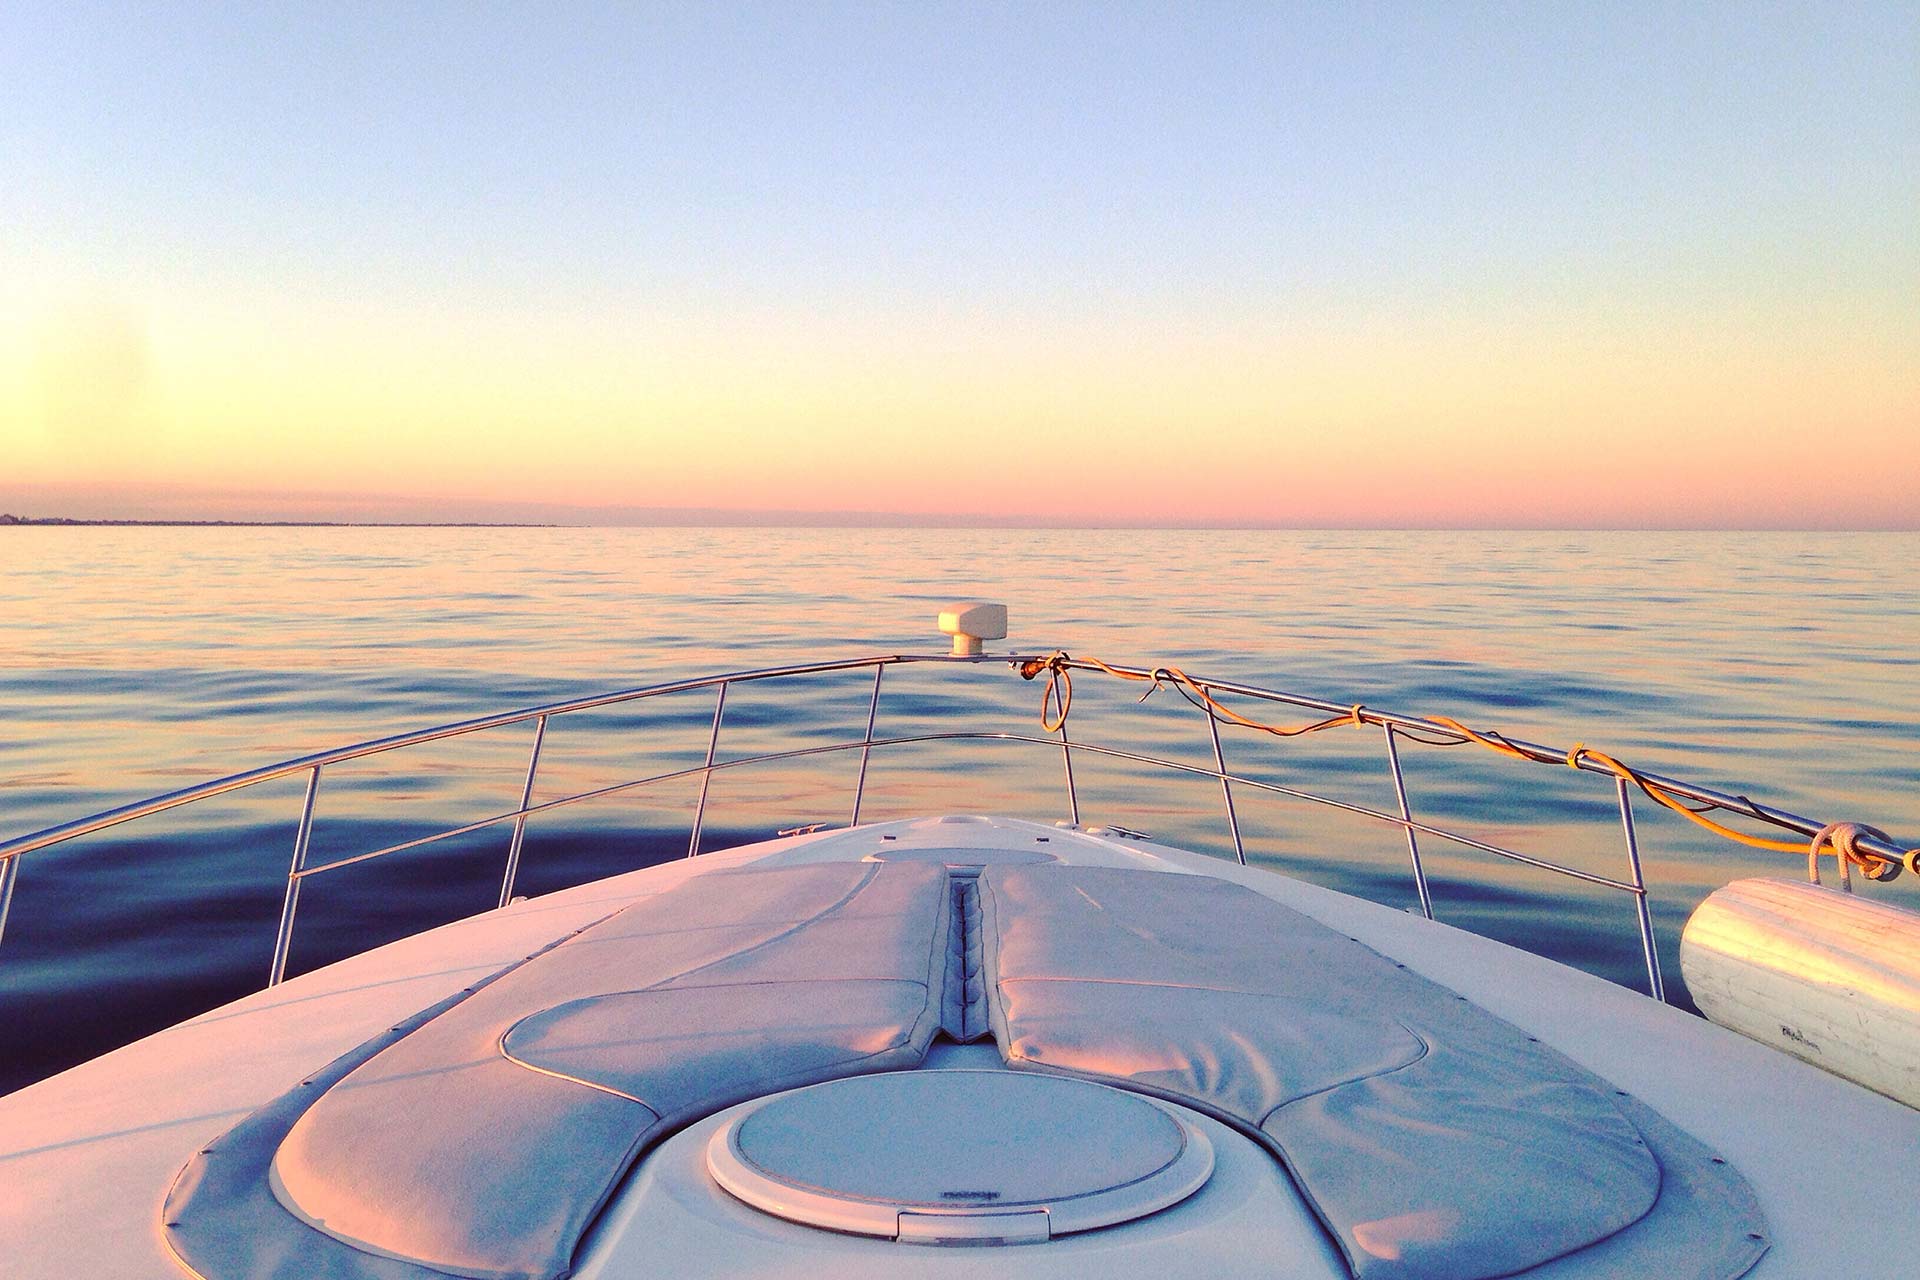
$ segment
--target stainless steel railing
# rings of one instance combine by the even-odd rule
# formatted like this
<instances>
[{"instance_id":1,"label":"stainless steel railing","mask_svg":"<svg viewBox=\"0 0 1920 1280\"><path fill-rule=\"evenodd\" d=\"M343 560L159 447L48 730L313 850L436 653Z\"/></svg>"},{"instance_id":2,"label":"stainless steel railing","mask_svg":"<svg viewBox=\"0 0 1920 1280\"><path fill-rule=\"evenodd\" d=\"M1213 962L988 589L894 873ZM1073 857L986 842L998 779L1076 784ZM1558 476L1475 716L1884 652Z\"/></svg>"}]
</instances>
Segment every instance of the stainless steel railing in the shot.
<instances>
[{"instance_id":1,"label":"stainless steel railing","mask_svg":"<svg viewBox=\"0 0 1920 1280\"><path fill-rule=\"evenodd\" d=\"M1574 768L1605 775L1614 783L1627 863L1627 878L1615 879L1502 847L1413 817L1396 741L1403 733L1457 740L1456 732L1433 721L1366 708L1368 721L1380 723L1398 811L1390 812L1229 771L1216 714L1204 707L1213 767L1068 737L1064 722L1050 734L965 730L875 737L885 672L891 667L917 663L945 667L1005 664L1017 670L1033 655L886 655L749 670L663 683L471 719L303 756L146 799L0 843L0 940L4 932L22 862L28 854L144 817L283 777L306 775L303 799L267 985L279 984L285 976L302 887L311 877L502 824L512 828L499 897L501 907L512 901L529 817L636 789L696 775L702 779L687 854L698 855L712 776L721 771L857 750L861 755L848 824L858 825L873 750L936 742L997 740L1060 750L1069 818L1081 821L1072 757L1082 753L1218 780L1234 854L1242 866L1248 861L1233 794L1238 786L1341 810L1402 829L1406 840L1410 872L1423 915L1435 915L1419 838L1431 837L1632 897L1650 994L1666 999L1628 781L1597 764L1576 758ZM485 818L316 865L308 864L316 800L327 767L408 747L530 721L535 728L519 805ZM711 687L717 694L703 763L533 803L549 721L574 713ZM736 685L867 669L874 675L863 737L721 760L718 755L729 689ZM1826 824L1751 799L1659 775L1641 775L1667 792L1811 838ZM1348 705L1234 682L1194 678L1210 694L1245 698L1334 715L1348 712ZM1859 850L1898 862L1904 850L1871 836L1860 839ZM1515 747L1562 759L1560 750L1511 738ZM1068 670L1096 671L1094 664L1062 659ZM1150 668L1112 667L1114 671L1151 678Z\"/></svg>"}]
</instances>

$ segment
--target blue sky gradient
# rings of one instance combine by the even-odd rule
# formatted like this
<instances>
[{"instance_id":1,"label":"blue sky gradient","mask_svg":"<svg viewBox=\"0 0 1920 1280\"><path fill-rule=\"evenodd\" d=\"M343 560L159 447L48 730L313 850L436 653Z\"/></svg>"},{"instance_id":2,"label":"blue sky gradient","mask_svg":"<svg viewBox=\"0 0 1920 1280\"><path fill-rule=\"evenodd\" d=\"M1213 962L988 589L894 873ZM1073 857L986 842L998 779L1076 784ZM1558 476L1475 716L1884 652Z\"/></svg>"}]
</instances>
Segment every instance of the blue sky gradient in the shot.
<instances>
[{"instance_id":1,"label":"blue sky gradient","mask_svg":"<svg viewBox=\"0 0 1920 1280\"><path fill-rule=\"evenodd\" d=\"M0 270L17 280L15 339L29 344L36 310L103 293L145 315L184 288L244 300L262 292L321 317L374 307L433 327L487 317L612 316L662 307L717 343L751 346L771 315L804 329L886 329L922 322L969 334L1028 324L1114 323L1138 352L1169 330L1346 331L1393 345L1402 331L1640 324L1661 332L1758 324L1784 345L1882 343L1874 404L1905 411L1920 292L1920 6L1894 5L959 5L715 6L565 5L91 6L32 2L0 13ZM39 481L87 480L71 453L43 441L21 445ZM720 478L688 501L725 501ZM1061 377L1084 376L1063 347Z\"/></svg>"}]
</instances>

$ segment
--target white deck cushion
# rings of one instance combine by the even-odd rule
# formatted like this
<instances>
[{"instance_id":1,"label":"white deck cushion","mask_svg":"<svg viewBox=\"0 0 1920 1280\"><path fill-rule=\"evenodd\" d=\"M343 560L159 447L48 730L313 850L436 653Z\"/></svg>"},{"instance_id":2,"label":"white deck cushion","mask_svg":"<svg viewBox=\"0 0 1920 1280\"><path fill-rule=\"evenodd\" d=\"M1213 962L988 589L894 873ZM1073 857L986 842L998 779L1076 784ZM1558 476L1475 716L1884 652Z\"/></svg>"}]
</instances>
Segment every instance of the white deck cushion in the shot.
<instances>
[{"instance_id":1,"label":"white deck cushion","mask_svg":"<svg viewBox=\"0 0 1920 1280\"><path fill-rule=\"evenodd\" d=\"M552 1280L571 1271L580 1242L634 1159L664 1132L741 1100L821 1080L920 1064L936 1031L967 1040L990 1029L1009 1065L1092 1078L1181 1101L1237 1125L1279 1155L1360 1280L1578 1280L1649 1276L1733 1280L1765 1252L1764 1225L1743 1179L1671 1124L1511 1026L1353 940L1252 891L1210 877L1059 865L987 867L976 884L933 863L815 863L775 870L709 872L615 914L362 1046L231 1130L187 1166L164 1206L166 1242L193 1271L212 1280L442 1280L447 1276Z\"/></svg>"},{"instance_id":2,"label":"white deck cushion","mask_svg":"<svg viewBox=\"0 0 1920 1280\"><path fill-rule=\"evenodd\" d=\"M1041 866L986 869L981 879L989 1010L997 1040L1011 1063L1130 1085L1198 1106L1254 1132L1284 1159L1362 1280L1469 1280L1516 1275L1602 1245L1617 1269L1569 1271L1581 1275L1738 1276L1763 1253L1757 1210L1743 1181L1678 1131L1630 1107L1603 1081L1483 1010L1355 941L1250 890L1213 878L1105 868ZM1670 1185L1689 1200L1683 1217L1654 1213Z\"/></svg>"},{"instance_id":3,"label":"white deck cushion","mask_svg":"<svg viewBox=\"0 0 1920 1280\"><path fill-rule=\"evenodd\" d=\"M777 870L709 873L631 907L515 968L345 1070L293 1119L239 1142L225 1140L207 1160L259 1164L259 1144L274 1142L269 1182L284 1211L280 1222L257 1201L264 1185L236 1204L194 1194L209 1172L191 1167L168 1207L175 1247L192 1263L196 1247L227 1260L220 1277L263 1274L554 1277L568 1273L581 1236L639 1151L673 1125L761 1093L862 1071L917 1065L940 1024L949 896L945 869L939 865L826 863ZM255 1256L234 1265L233 1230L259 1237ZM230 1198L236 1184L213 1173Z\"/></svg>"}]
</instances>

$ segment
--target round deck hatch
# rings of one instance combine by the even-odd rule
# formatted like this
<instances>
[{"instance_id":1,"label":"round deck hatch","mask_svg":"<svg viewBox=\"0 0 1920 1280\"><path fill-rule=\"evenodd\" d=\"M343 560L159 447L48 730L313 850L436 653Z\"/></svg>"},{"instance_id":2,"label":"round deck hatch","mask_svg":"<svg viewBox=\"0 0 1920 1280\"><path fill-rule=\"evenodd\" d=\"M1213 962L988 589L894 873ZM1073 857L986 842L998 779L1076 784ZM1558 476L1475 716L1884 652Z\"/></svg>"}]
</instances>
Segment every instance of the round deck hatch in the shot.
<instances>
[{"instance_id":1,"label":"round deck hatch","mask_svg":"<svg viewBox=\"0 0 1920 1280\"><path fill-rule=\"evenodd\" d=\"M714 1134L707 1151L709 1171L722 1188L756 1209L805 1225L908 1242L943 1244L1021 1244L1138 1219L1181 1201L1205 1183L1213 1167L1212 1147L1202 1133L1163 1105L1116 1088L1067 1078L994 1070L924 1070L844 1078L772 1097L742 1112Z\"/></svg>"}]
</instances>

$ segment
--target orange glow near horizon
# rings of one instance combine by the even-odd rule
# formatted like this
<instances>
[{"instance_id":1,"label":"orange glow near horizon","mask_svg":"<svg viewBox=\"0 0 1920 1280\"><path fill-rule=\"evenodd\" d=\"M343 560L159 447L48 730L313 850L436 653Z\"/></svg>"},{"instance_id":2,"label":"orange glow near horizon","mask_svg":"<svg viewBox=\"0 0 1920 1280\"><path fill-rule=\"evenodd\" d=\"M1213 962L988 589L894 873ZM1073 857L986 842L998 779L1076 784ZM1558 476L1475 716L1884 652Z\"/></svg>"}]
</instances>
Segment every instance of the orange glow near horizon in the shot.
<instances>
[{"instance_id":1,"label":"orange glow near horizon","mask_svg":"<svg viewBox=\"0 0 1920 1280\"><path fill-rule=\"evenodd\" d=\"M1920 527L1920 260L1915 9L1876 1L1840 14L1457 9L1153 11L1047 8L983 20L973 6L799 6L747 13L586 3L575 22L544 24L431 3L353 23L295 10L222 14L57 6L11 29L0 107L0 512L106 517L487 519L639 524L675 513L1146 525Z\"/></svg>"},{"instance_id":2,"label":"orange glow near horizon","mask_svg":"<svg viewBox=\"0 0 1920 1280\"><path fill-rule=\"evenodd\" d=\"M301 494L366 494L408 501L428 520L460 503L865 512L1081 522L1736 524L1912 525L1909 497L1919 480L1920 359L1908 334L1862 342L1863 324L1812 334L1786 317L1745 316L1709 326L1679 316L1607 314L1528 324L1498 313L1441 326L1417 317L1073 313L1032 317L681 313L613 308L593 314L314 307L262 298L159 289L135 301L42 307L0 331L1 502L45 505L86 488L279 493L297 513Z\"/></svg>"}]
</instances>

